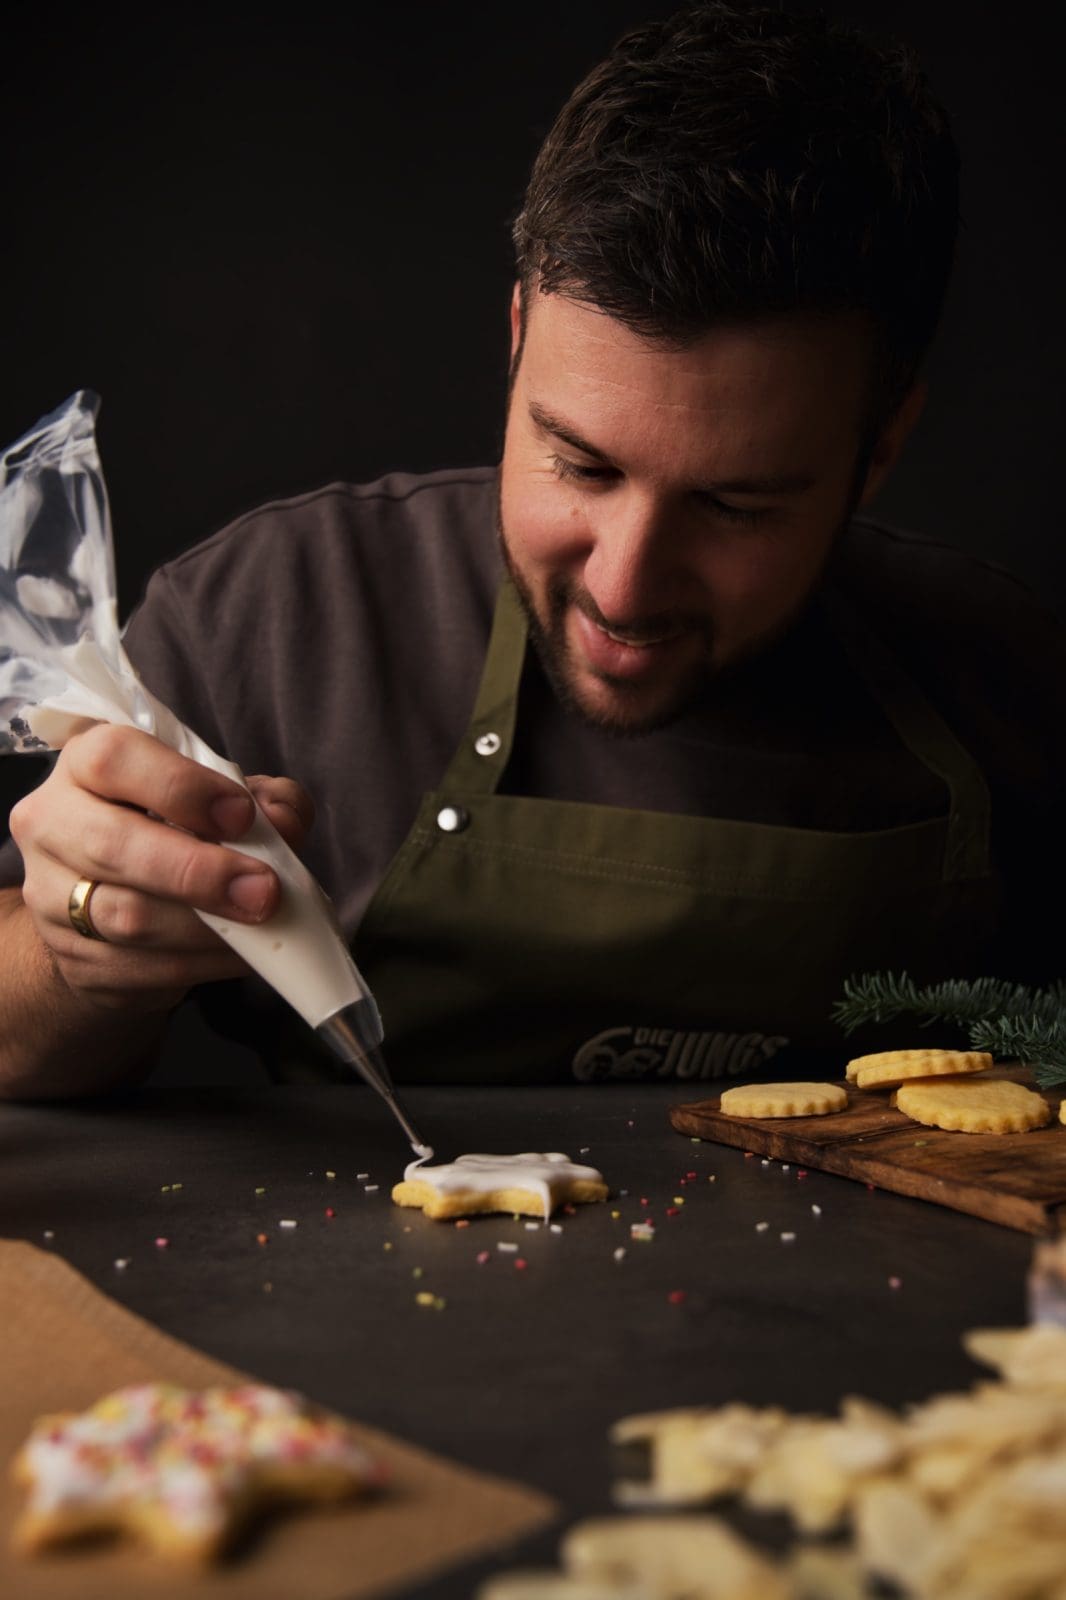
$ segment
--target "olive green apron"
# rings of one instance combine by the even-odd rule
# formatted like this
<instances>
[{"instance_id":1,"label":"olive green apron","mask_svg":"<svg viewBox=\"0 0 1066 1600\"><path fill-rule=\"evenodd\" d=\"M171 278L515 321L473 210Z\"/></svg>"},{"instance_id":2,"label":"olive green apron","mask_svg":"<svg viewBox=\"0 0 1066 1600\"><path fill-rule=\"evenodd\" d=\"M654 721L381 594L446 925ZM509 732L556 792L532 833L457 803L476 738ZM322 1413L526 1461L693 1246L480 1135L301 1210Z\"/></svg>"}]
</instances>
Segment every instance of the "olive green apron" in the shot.
<instances>
[{"instance_id":1,"label":"olive green apron","mask_svg":"<svg viewBox=\"0 0 1066 1600\"><path fill-rule=\"evenodd\" d=\"M980 959L995 926L999 891L989 861L989 796L982 772L900 666L840 597L827 592L817 602L904 744L944 782L951 801L944 817L877 831L841 833L498 794L511 750L527 636L525 617L509 579L501 589L473 719L437 791L425 796L413 826L366 913L353 948L383 1013L386 1059L399 1081L520 1082L660 1078L705 1079L761 1069L796 1072L829 1053L837 1068L857 1048L828 1017L849 974L902 969L921 981L967 974Z\"/></svg>"}]
</instances>

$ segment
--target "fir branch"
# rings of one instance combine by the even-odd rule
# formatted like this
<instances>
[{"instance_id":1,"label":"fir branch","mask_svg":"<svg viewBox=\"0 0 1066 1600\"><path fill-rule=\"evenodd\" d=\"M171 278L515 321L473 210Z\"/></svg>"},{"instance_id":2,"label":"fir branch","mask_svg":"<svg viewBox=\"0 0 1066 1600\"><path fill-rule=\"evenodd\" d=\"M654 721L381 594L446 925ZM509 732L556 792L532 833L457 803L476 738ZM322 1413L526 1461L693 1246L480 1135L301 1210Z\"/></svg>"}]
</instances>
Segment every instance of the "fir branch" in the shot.
<instances>
[{"instance_id":1,"label":"fir branch","mask_svg":"<svg viewBox=\"0 0 1066 1600\"><path fill-rule=\"evenodd\" d=\"M967 1029L971 1047L1032 1066L1037 1083L1048 1090L1066 1085L1066 980L1060 980L1042 989L986 977L975 980L948 980L922 987L905 974L873 973L846 980L843 999L835 1004L830 1015L849 1034L867 1022L881 1023L908 1014L923 1028L935 1022L949 1022Z\"/></svg>"},{"instance_id":2,"label":"fir branch","mask_svg":"<svg viewBox=\"0 0 1066 1600\"><path fill-rule=\"evenodd\" d=\"M970 1042L975 1049L988 1051L997 1057L1020 1061L1032 1067L1039 1087L1050 1089L1066 1086L1066 1019L1053 1023L1042 1024L1035 1020L1000 1017L976 1021L970 1029Z\"/></svg>"},{"instance_id":3,"label":"fir branch","mask_svg":"<svg viewBox=\"0 0 1066 1600\"><path fill-rule=\"evenodd\" d=\"M846 997L834 1005L830 1014L849 1034L866 1022L885 1022L901 1015L915 1016L923 1027L935 1021L947 1021L962 1025L999 1013L1013 1016L1030 1013L1035 1009L1036 993L1024 986L990 978L974 980L947 980L923 987L919 986L905 973L899 975L875 973L847 980L844 987ZM1065 999L1057 1003L1055 1010L1066 1009Z\"/></svg>"}]
</instances>

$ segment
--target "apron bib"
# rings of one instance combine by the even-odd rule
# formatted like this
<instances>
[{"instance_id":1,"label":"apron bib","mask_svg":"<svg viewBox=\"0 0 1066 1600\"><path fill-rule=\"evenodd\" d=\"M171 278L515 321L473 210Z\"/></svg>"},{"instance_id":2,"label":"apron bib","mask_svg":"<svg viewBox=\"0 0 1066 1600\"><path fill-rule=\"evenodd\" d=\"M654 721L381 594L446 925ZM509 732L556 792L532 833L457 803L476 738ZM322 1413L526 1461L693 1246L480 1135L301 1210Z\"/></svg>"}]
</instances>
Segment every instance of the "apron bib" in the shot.
<instances>
[{"instance_id":1,"label":"apron bib","mask_svg":"<svg viewBox=\"0 0 1066 1600\"><path fill-rule=\"evenodd\" d=\"M498 595L493 629L472 721L438 789L424 797L416 820L365 915L353 948L384 1016L386 1059L398 1081L487 1083L713 1078L757 1070L772 1061L775 1072L795 1073L817 1061L838 1076L847 1058L877 1044L880 1034L846 1036L828 1017L849 975L880 970L905 971L920 982L975 973L994 930L999 896L989 857L989 794L981 771L883 643L871 635L840 597L826 591L819 600L835 633L904 744L944 782L950 801L944 817L878 831L841 833L497 794L511 750L527 634L524 613L509 579Z\"/></svg>"}]
</instances>

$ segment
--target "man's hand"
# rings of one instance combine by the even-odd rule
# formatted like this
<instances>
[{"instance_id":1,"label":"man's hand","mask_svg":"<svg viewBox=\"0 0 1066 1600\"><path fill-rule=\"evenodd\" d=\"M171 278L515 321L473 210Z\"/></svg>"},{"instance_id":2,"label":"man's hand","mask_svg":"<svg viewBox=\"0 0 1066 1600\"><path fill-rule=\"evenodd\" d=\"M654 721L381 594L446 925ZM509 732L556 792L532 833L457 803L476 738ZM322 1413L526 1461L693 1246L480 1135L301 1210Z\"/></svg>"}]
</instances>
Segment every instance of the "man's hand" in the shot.
<instances>
[{"instance_id":1,"label":"man's hand","mask_svg":"<svg viewBox=\"0 0 1066 1600\"><path fill-rule=\"evenodd\" d=\"M281 886L270 867L226 844L240 839L252 825L255 807L237 783L183 756L142 731L99 724L69 739L48 779L12 809L9 827L26 863L23 899L39 938L69 989L93 1006L147 1012L170 1009L192 985L246 973L246 965L194 914L193 907L251 925L267 920L277 907ZM246 780L262 810L290 845L297 849L314 819L311 798L293 780L259 776ZM72 927L67 909L71 890L80 878L96 882L89 911L100 940L85 938Z\"/></svg>"}]
</instances>

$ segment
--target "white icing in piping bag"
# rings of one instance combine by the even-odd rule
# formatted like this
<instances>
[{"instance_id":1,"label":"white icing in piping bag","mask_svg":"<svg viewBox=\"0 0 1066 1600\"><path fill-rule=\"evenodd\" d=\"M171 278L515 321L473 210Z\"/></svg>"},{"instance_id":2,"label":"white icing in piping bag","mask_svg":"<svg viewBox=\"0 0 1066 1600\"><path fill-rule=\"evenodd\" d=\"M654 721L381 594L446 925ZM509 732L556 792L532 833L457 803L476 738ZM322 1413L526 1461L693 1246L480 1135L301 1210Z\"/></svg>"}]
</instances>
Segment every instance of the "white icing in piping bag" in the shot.
<instances>
[{"instance_id":1,"label":"white icing in piping bag","mask_svg":"<svg viewBox=\"0 0 1066 1600\"><path fill-rule=\"evenodd\" d=\"M378 1008L347 947L332 904L319 884L258 807L253 826L233 847L270 865L281 881L281 899L275 914L264 924L248 925L198 910L196 914L291 1004L336 1056L359 1073L386 1101L413 1149L421 1156L427 1149L400 1105L380 1049L384 1034ZM94 720L142 728L186 756L247 786L239 768L216 753L142 685L117 641L124 670L116 672L90 636L83 636L77 644L60 653L56 663L65 670L68 682L64 692L20 713L34 737L55 750Z\"/></svg>"},{"instance_id":2,"label":"white icing in piping bag","mask_svg":"<svg viewBox=\"0 0 1066 1600\"><path fill-rule=\"evenodd\" d=\"M99 401L88 391L79 391L0 455L0 653L0 750L60 749L72 735L98 721L141 729L186 756L247 786L239 767L219 756L143 686L124 650L118 625L110 516L93 426ZM427 1150L402 1110L380 1052L383 1031L376 1005L349 952L332 905L316 880L257 807L252 827L235 848L269 864L281 881L278 911L265 924L250 926L198 911L198 915L292 1005L342 1061L357 1071L386 1101L417 1153Z\"/></svg>"}]
</instances>

